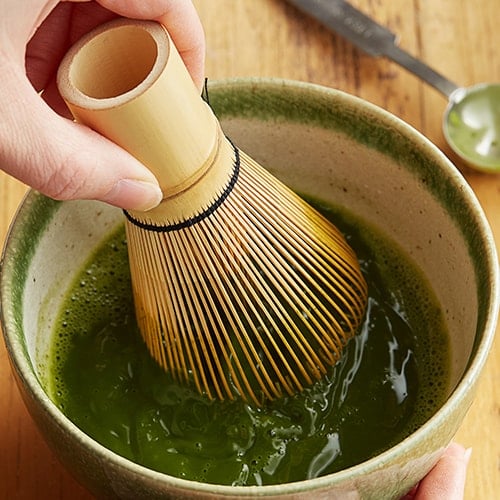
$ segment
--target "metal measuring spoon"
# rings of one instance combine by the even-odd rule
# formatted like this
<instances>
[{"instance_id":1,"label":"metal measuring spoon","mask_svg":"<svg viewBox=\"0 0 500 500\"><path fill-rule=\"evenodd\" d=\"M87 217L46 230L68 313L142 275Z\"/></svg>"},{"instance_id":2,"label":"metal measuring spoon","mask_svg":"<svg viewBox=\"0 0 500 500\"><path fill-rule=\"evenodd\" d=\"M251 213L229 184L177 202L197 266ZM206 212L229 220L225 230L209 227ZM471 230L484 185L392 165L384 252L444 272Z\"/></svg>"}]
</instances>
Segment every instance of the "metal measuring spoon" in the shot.
<instances>
[{"instance_id":1,"label":"metal measuring spoon","mask_svg":"<svg viewBox=\"0 0 500 500\"><path fill-rule=\"evenodd\" d=\"M466 88L459 87L435 71L424 63L398 47L396 35L356 9L344 0L289 0L290 3L316 19L328 28L334 30L371 56L386 56L411 72L438 90L448 98L448 105L443 118L443 133L450 147L471 166L487 172L500 172L500 84L480 84Z\"/></svg>"}]
</instances>

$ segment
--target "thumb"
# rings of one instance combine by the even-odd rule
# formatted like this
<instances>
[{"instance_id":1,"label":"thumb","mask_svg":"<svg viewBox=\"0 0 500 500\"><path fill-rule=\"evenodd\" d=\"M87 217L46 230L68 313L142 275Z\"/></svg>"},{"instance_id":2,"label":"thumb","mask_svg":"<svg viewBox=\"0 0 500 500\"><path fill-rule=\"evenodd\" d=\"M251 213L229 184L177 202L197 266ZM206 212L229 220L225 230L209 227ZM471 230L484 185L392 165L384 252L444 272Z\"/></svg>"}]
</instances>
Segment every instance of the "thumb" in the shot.
<instances>
[{"instance_id":1,"label":"thumb","mask_svg":"<svg viewBox=\"0 0 500 500\"><path fill-rule=\"evenodd\" d=\"M23 75L16 75L14 71L3 83L0 98L1 115L0 120L0 153L1 169L48 196L59 200L82 199L95 199L126 209L147 210L157 205L162 199L161 189L152 173L143 165L124 150L90 129L61 117L45 104Z\"/></svg>"},{"instance_id":2,"label":"thumb","mask_svg":"<svg viewBox=\"0 0 500 500\"><path fill-rule=\"evenodd\" d=\"M432 471L423 479L417 489L415 500L430 500L434 499L447 500L462 500L464 495L464 491L467 467L470 456L471 450L466 450L463 446L453 442L447 449Z\"/></svg>"}]
</instances>

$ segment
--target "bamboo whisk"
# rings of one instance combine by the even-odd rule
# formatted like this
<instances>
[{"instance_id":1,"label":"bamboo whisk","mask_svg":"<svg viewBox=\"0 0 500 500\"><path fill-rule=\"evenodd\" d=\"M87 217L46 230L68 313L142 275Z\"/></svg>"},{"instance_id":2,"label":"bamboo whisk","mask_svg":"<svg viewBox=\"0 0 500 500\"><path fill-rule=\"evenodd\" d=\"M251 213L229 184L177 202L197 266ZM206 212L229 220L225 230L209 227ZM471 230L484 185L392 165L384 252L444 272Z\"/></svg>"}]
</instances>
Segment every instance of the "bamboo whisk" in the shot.
<instances>
[{"instance_id":1,"label":"bamboo whisk","mask_svg":"<svg viewBox=\"0 0 500 500\"><path fill-rule=\"evenodd\" d=\"M298 391L321 377L338 359L347 340L356 332L364 314L368 292L355 255L336 228L227 139L209 106L201 99L165 29L158 23L122 19L103 25L79 41L65 56L58 73L59 89L77 121L86 124L124 148L154 172L165 196L158 208L145 212L126 211L126 227L135 309L140 330L152 356L178 380L194 383L200 392L222 399L238 396L258 403Z\"/></svg>"}]
</instances>

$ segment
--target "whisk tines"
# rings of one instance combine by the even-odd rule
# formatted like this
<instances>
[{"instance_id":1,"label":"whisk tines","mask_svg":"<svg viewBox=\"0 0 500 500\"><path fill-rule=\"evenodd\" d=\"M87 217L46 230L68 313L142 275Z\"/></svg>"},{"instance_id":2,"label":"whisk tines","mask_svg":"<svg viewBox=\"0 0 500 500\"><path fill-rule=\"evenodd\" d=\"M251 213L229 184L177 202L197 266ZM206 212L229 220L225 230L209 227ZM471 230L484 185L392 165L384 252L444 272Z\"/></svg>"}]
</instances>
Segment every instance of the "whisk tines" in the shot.
<instances>
[{"instance_id":1,"label":"whisk tines","mask_svg":"<svg viewBox=\"0 0 500 500\"><path fill-rule=\"evenodd\" d=\"M132 267L138 321L150 351L160 364L180 380L194 383L200 392L223 399L241 396L259 404L265 399L272 399L299 391L324 375L328 367L337 361L346 342L355 332L363 317L366 301L366 285L352 251L339 231L294 193L287 189L242 152L238 182L222 204L208 216L194 224L175 231L156 231L152 233L128 224L128 239L132 256L147 249L148 253Z\"/></svg>"}]
</instances>

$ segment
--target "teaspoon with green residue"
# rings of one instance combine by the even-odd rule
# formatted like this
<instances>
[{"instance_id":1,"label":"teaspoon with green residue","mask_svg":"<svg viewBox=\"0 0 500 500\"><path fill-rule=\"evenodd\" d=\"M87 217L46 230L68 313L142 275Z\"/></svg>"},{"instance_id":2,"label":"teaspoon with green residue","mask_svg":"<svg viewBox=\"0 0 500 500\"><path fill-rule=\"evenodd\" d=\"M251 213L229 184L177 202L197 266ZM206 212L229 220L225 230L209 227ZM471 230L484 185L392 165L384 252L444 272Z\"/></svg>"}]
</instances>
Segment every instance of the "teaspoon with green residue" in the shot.
<instances>
[{"instance_id":1,"label":"teaspoon with green residue","mask_svg":"<svg viewBox=\"0 0 500 500\"><path fill-rule=\"evenodd\" d=\"M465 88L458 86L435 71L424 63L397 46L396 35L356 9L344 0L289 0L289 2L316 19L330 29L334 30L371 56L385 56L402 66L438 90L448 98L448 104L443 119L443 133L450 147L471 166L483 171L500 173L500 83L480 84Z\"/></svg>"}]
</instances>

